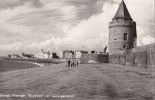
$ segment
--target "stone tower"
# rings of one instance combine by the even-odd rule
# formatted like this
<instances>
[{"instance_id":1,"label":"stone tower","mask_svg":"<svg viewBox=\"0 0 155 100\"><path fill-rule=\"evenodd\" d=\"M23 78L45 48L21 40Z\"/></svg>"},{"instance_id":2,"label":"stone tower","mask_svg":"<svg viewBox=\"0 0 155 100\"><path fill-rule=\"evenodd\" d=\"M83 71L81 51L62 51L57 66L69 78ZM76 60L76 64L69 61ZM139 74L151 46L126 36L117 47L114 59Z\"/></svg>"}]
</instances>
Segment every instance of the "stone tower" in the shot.
<instances>
[{"instance_id":1,"label":"stone tower","mask_svg":"<svg viewBox=\"0 0 155 100\"><path fill-rule=\"evenodd\" d=\"M109 24L109 43L108 41L109 47L109 54L117 53L117 52L121 51L125 51L126 49L130 49L135 47L136 45L136 40L137 36L136 29L136 22L134 22L130 15L126 6L123 0L122 0L121 4L120 4L118 9L113 19L112 20Z\"/></svg>"}]
</instances>

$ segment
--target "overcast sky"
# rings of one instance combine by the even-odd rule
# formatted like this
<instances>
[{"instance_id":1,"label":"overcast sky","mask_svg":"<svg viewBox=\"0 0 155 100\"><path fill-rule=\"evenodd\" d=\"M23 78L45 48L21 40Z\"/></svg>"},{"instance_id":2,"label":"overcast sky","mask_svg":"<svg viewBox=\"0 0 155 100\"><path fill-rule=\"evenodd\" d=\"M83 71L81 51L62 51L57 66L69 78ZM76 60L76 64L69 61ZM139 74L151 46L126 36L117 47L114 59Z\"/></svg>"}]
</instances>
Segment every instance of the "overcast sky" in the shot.
<instances>
[{"instance_id":1,"label":"overcast sky","mask_svg":"<svg viewBox=\"0 0 155 100\"><path fill-rule=\"evenodd\" d=\"M108 23L111 21L115 14L121 1L122 0L0 0L0 38L1 42L0 43L0 55L5 55L15 53L19 53L23 52L28 53L34 53L34 54L38 53L43 49L46 51L55 52L62 51L67 49L72 50L93 50L102 51L104 47L108 46ZM131 16L136 23L137 23L138 45L144 45L155 42L154 41L153 24L154 20L153 13L154 13L153 8L154 10L153 0L124 0Z\"/></svg>"}]
</instances>

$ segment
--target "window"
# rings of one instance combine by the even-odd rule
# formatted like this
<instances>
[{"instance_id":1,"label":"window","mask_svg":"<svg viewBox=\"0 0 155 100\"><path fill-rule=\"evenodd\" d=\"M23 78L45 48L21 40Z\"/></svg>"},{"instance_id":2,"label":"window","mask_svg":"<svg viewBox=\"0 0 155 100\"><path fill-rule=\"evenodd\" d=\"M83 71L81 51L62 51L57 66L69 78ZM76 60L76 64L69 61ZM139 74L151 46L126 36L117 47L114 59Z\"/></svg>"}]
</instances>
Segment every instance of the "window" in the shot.
<instances>
[{"instance_id":1,"label":"window","mask_svg":"<svg viewBox=\"0 0 155 100\"><path fill-rule=\"evenodd\" d=\"M124 33L124 38L123 36L124 41L127 41L127 33Z\"/></svg>"},{"instance_id":2,"label":"window","mask_svg":"<svg viewBox=\"0 0 155 100\"><path fill-rule=\"evenodd\" d=\"M125 45L123 45L124 50L125 49Z\"/></svg>"}]
</instances>

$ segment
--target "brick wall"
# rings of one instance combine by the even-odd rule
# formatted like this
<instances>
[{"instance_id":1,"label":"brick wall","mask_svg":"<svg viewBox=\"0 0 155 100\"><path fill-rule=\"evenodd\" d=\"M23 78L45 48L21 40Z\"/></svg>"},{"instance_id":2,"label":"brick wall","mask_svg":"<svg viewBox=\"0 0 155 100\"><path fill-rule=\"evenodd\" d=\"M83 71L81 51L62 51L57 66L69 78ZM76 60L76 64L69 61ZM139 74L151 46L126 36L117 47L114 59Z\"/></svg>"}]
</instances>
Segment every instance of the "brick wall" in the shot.
<instances>
[{"instance_id":1,"label":"brick wall","mask_svg":"<svg viewBox=\"0 0 155 100\"><path fill-rule=\"evenodd\" d=\"M109 47L109 54L115 53L119 51L124 50L128 48L132 48L134 47L134 43L137 41L134 41L136 37L136 23L132 21L128 20L130 21L124 20L119 21L117 20L113 20L113 21L109 23L109 43L108 41ZM127 33L127 40L124 40L124 33ZM125 47L125 48L123 47L124 45Z\"/></svg>"}]
</instances>

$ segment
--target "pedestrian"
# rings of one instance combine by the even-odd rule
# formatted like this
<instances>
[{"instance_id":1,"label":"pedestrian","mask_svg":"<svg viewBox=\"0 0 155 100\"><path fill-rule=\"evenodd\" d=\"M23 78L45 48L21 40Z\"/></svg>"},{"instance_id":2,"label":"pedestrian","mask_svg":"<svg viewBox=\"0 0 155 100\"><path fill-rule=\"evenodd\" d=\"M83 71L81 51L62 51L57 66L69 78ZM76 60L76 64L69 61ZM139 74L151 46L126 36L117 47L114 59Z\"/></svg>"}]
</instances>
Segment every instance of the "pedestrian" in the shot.
<instances>
[{"instance_id":1,"label":"pedestrian","mask_svg":"<svg viewBox=\"0 0 155 100\"><path fill-rule=\"evenodd\" d=\"M70 62L71 62L69 58L68 63L68 67L70 67Z\"/></svg>"},{"instance_id":2,"label":"pedestrian","mask_svg":"<svg viewBox=\"0 0 155 100\"><path fill-rule=\"evenodd\" d=\"M68 60L66 60L66 67L68 67Z\"/></svg>"},{"instance_id":3,"label":"pedestrian","mask_svg":"<svg viewBox=\"0 0 155 100\"><path fill-rule=\"evenodd\" d=\"M71 68L72 66L72 59L71 61Z\"/></svg>"},{"instance_id":4,"label":"pedestrian","mask_svg":"<svg viewBox=\"0 0 155 100\"><path fill-rule=\"evenodd\" d=\"M72 66L74 67L74 59L72 62Z\"/></svg>"},{"instance_id":5,"label":"pedestrian","mask_svg":"<svg viewBox=\"0 0 155 100\"><path fill-rule=\"evenodd\" d=\"M76 67L76 61L74 61L74 67Z\"/></svg>"},{"instance_id":6,"label":"pedestrian","mask_svg":"<svg viewBox=\"0 0 155 100\"><path fill-rule=\"evenodd\" d=\"M77 68L78 66L78 60L77 62Z\"/></svg>"}]
</instances>

